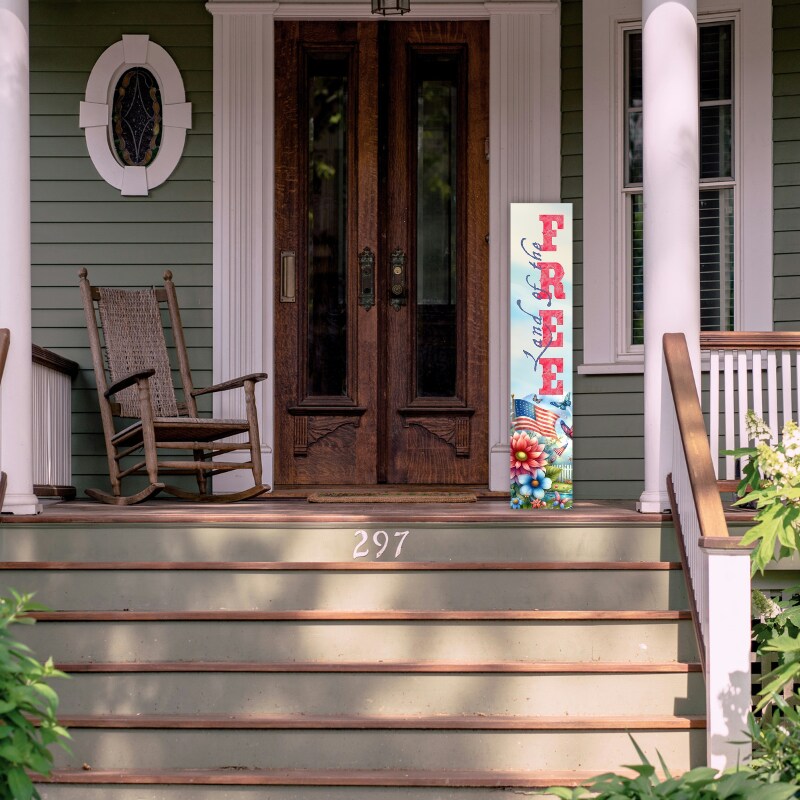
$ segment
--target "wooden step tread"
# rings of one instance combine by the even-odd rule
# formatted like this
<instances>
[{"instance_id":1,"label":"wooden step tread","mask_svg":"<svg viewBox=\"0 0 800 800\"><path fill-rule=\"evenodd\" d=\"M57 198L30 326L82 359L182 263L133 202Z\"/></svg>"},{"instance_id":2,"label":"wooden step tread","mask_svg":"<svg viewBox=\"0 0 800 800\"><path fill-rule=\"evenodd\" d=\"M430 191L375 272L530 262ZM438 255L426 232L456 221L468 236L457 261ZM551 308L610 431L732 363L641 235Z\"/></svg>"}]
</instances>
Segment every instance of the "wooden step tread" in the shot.
<instances>
[{"instance_id":1,"label":"wooden step tread","mask_svg":"<svg viewBox=\"0 0 800 800\"><path fill-rule=\"evenodd\" d=\"M492 771L470 770L311 770L285 769L264 770L248 769L234 766L226 769L152 771L146 770L55 770L49 778L38 778L36 783L79 784L182 785L318 786L425 787L485 788L500 787L546 788L553 785L576 786L594 777L598 772L584 771Z\"/></svg>"},{"instance_id":2,"label":"wooden step tread","mask_svg":"<svg viewBox=\"0 0 800 800\"><path fill-rule=\"evenodd\" d=\"M81 610L38 612L27 615L37 620L57 622L172 621L540 621L667 621L692 619L689 610L456 610L333 610L309 609L286 611L245 610L191 611L89 611Z\"/></svg>"},{"instance_id":3,"label":"wooden step tread","mask_svg":"<svg viewBox=\"0 0 800 800\"><path fill-rule=\"evenodd\" d=\"M706 728L706 721L704 716L640 716L600 717L544 716L538 717L477 714L441 715L316 715L294 714L252 715L138 715L65 715L58 717L61 724L74 729L233 730L502 730L531 731L562 731L689 730Z\"/></svg>"},{"instance_id":4,"label":"wooden step tread","mask_svg":"<svg viewBox=\"0 0 800 800\"><path fill-rule=\"evenodd\" d=\"M272 673L502 673L559 674L644 674L667 673L698 673L702 670L699 662L636 663L632 662L537 662L517 661L483 662L409 661L385 662L229 662L171 661L171 662L82 662L56 664L57 668L68 673Z\"/></svg>"},{"instance_id":5,"label":"wooden step tread","mask_svg":"<svg viewBox=\"0 0 800 800\"><path fill-rule=\"evenodd\" d=\"M681 563L665 561L651 562L604 561L586 562L547 561L543 562L509 561L457 562L424 561L416 562L381 561L311 562L205 561L14 561L0 563L0 570L105 571L248 571L252 572L269 571L354 571L358 572L387 571L656 571L681 570Z\"/></svg>"}]
</instances>

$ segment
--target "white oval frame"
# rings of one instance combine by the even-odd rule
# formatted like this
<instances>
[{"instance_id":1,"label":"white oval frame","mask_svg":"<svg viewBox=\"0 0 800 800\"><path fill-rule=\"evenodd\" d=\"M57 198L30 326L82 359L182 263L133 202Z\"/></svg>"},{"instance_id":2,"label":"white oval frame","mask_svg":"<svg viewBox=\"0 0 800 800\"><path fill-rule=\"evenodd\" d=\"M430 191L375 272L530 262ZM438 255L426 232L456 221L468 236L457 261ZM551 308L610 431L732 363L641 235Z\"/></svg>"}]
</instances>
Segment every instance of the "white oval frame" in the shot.
<instances>
[{"instance_id":1,"label":"white oval frame","mask_svg":"<svg viewBox=\"0 0 800 800\"><path fill-rule=\"evenodd\" d=\"M85 100L80 103L80 127L84 128L88 152L95 167L102 178L112 186L120 190L123 196L146 196L150 190L164 183L175 169L183 153L187 129L191 129L191 103L186 103L183 81L177 66L165 49L150 40L148 35L123 35L122 39L105 50L94 65L87 83ZM160 88L162 103L162 140L157 156L148 167L120 165L113 151L109 135L113 92L122 73L132 66L141 66L152 72Z\"/></svg>"}]
</instances>

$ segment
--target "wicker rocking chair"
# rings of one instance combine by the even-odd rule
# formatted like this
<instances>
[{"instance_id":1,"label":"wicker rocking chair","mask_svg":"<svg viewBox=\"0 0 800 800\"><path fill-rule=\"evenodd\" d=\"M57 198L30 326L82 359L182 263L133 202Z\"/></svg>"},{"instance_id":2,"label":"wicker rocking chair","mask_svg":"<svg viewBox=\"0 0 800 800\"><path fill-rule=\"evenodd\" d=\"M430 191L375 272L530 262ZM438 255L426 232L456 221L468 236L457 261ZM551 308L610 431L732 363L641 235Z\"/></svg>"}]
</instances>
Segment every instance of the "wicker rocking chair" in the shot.
<instances>
[{"instance_id":1,"label":"wicker rocking chair","mask_svg":"<svg viewBox=\"0 0 800 800\"><path fill-rule=\"evenodd\" d=\"M134 504L163 491L183 499L217 502L230 502L254 497L269 491L270 487L262 484L259 433L254 393L255 384L268 376L262 373L252 374L203 389L193 387L175 288L170 271L165 272L163 288L132 290L92 287L83 268L79 275L96 380L113 494L96 489L86 489L87 496L102 502L118 505ZM247 420L199 418L195 397L236 388L244 388ZM208 476L237 469L252 470L255 487L236 493L215 495L209 492ZM176 398L161 317L162 303L167 306L183 387L184 403L179 403ZM197 493L164 483L162 475L195 474L198 485ZM121 482L125 477L146 475L150 485L133 495L122 495ZM250 451L250 459L244 463L211 461L213 457L239 450ZM185 451L188 458L169 456L169 460L158 460L158 448ZM132 418L137 420L117 432L113 416ZM240 434L248 434L247 442L217 442ZM139 455L135 464L123 469L122 459ZM110 373L110 384L104 367L104 357Z\"/></svg>"},{"instance_id":2,"label":"wicker rocking chair","mask_svg":"<svg viewBox=\"0 0 800 800\"><path fill-rule=\"evenodd\" d=\"M0 329L0 381L2 381L3 374L10 343L10 329ZM7 484L7 476L5 472L0 472L0 511L2 510Z\"/></svg>"}]
</instances>

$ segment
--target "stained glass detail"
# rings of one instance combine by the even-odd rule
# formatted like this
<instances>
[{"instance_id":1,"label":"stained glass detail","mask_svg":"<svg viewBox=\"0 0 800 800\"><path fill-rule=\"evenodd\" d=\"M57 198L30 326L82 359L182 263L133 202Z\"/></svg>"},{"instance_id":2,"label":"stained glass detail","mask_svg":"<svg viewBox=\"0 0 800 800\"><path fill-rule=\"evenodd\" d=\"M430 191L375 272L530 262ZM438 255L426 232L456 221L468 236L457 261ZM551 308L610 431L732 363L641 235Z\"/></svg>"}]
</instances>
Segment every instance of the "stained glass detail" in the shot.
<instances>
[{"instance_id":1,"label":"stained glass detail","mask_svg":"<svg viewBox=\"0 0 800 800\"><path fill-rule=\"evenodd\" d=\"M114 91L112 122L114 148L118 158L126 166L147 166L154 160L160 147L162 134L162 105L159 85L154 75L148 70L142 67L135 67L126 71L119 80Z\"/></svg>"}]
</instances>

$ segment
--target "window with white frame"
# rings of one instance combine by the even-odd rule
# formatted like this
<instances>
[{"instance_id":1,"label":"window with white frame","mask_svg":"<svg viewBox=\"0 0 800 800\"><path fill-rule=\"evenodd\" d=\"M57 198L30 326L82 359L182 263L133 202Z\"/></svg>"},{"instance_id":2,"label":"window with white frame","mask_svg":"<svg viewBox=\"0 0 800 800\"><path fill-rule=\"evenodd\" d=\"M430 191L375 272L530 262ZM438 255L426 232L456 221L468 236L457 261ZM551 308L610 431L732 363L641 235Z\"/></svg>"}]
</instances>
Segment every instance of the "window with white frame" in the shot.
<instances>
[{"instance_id":1,"label":"window with white frame","mask_svg":"<svg viewBox=\"0 0 800 800\"><path fill-rule=\"evenodd\" d=\"M700 0L698 23L700 158L699 213L700 229L701 329L706 330L768 330L772 328L771 234L771 25L758 14L757 0L740 0L734 8L720 0ZM643 275L642 128L642 49L640 0L609 0L584 3L584 362L579 372L640 371L643 347Z\"/></svg>"}]
</instances>

